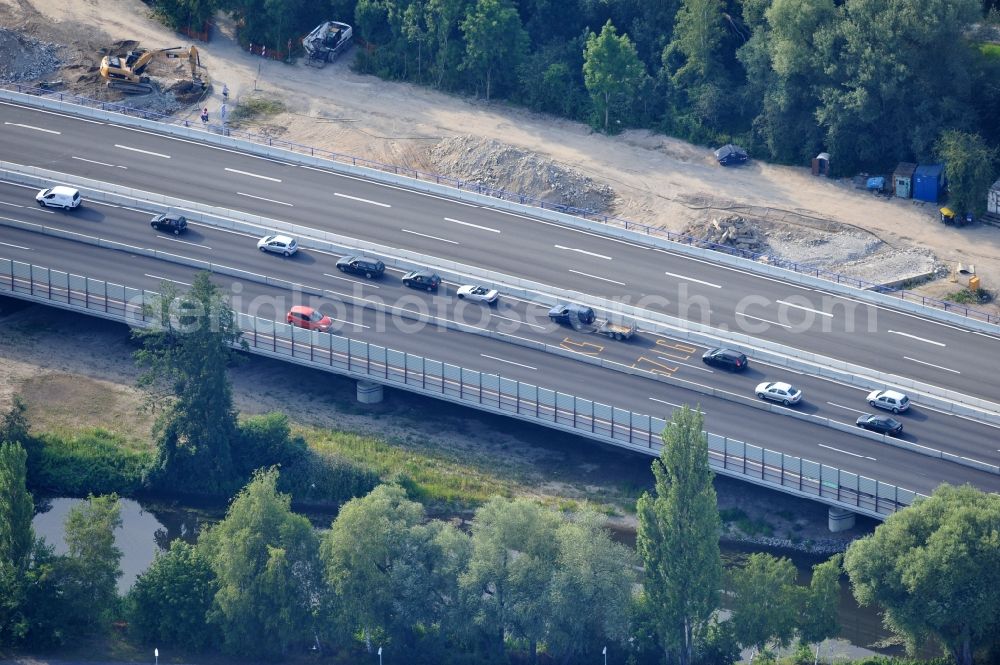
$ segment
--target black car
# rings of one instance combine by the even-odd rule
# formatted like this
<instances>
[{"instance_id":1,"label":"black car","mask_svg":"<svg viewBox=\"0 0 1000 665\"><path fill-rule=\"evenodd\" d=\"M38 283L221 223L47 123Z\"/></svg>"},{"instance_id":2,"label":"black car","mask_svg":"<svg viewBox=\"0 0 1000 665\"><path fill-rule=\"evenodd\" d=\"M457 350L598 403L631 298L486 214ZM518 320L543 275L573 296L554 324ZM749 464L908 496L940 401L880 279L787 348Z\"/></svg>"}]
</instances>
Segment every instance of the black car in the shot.
<instances>
[{"instance_id":1,"label":"black car","mask_svg":"<svg viewBox=\"0 0 1000 665\"><path fill-rule=\"evenodd\" d=\"M857 426L877 433L898 436L903 432L903 424L891 417L885 416L868 414L864 414L855 421Z\"/></svg>"},{"instance_id":2,"label":"black car","mask_svg":"<svg viewBox=\"0 0 1000 665\"><path fill-rule=\"evenodd\" d=\"M150 222L151 227L157 230L170 233L177 235L187 230L187 219L182 215L171 213L165 213L154 216Z\"/></svg>"},{"instance_id":3,"label":"black car","mask_svg":"<svg viewBox=\"0 0 1000 665\"><path fill-rule=\"evenodd\" d=\"M384 274L385 266L383 262L374 258L359 255L344 257L337 261L336 267L342 272L361 275L369 279L380 277Z\"/></svg>"},{"instance_id":4,"label":"black car","mask_svg":"<svg viewBox=\"0 0 1000 665\"><path fill-rule=\"evenodd\" d=\"M440 286L441 280L440 276L428 269L409 271L402 276L402 281L405 286L416 289L425 290L429 292L436 292Z\"/></svg>"},{"instance_id":5,"label":"black car","mask_svg":"<svg viewBox=\"0 0 1000 665\"><path fill-rule=\"evenodd\" d=\"M588 325L594 322L596 318L594 310L587 306L571 303L561 303L552 307L548 313L549 318L554 322L564 324L570 324L579 323Z\"/></svg>"},{"instance_id":6,"label":"black car","mask_svg":"<svg viewBox=\"0 0 1000 665\"><path fill-rule=\"evenodd\" d=\"M748 153L742 148L732 144L728 144L714 151L715 157L721 166L731 166L745 163L748 159Z\"/></svg>"},{"instance_id":7,"label":"black car","mask_svg":"<svg viewBox=\"0 0 1000 665\"><path fill-rule=\"evenodd\" d=\"M715 348L707 351L702 355L703 363L731 371L741 371L745 370L748 364L748 359L743 353L725 348Z\"/></svg>"}]
</instances>

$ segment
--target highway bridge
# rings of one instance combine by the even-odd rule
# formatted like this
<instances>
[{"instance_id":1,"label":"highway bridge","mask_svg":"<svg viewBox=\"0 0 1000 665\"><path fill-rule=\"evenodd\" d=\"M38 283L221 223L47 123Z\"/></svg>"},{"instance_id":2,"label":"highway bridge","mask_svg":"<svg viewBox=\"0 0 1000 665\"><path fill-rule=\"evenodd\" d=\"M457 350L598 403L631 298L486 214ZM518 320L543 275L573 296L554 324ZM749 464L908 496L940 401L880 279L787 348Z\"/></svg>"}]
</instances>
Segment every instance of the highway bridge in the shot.
<instances>
[{"instance_id":1,"label":"highway bridge","mask_svg":"<svg viewBox=\"0 0 1000 665\"><path fill-rule=\"evenodd\" d=\"M893 307L866 294L819 288L746 264L718 262L636 236L606 234L527 208L499 210L458 192L428 192L299 159L246 145L226 147L162 132L136 120L77 116L72 107L40 109L12 94L0 106L0 161L59 172L66 183L94 181L156 195L126 205L88 199L83 208L66 213L33 207L34 189L12 182L0 183L0 257L155 292L164 280L189 284L197 261L217 264L254 279L215 278L242 313L279 322L292 304L313 304L336 319L336 334L638 413L664 417L681 404L700 404L711 433L925 494L942 482L971 483L987 491L999 490L998 383L992 379L1000 338L995 326L963 322L935 311ZM736 375L703 366L699 357L706 347L655 323L658 315L681 318L725 336L733 331L784 348L792 356L813 354L921 386L928 398L910 391L916 405L899 417L905 427L902 448L852 428L858 413L871 412L858 385L758 359L749 345L750 370ZM377 246L422 257L426 266L465 264L512 281L496 309L455 299L460 274L441 270L449 279L436 296L402 288L397 270L376 283L338 273L334 264L341 255L307 239L335 233L344 247ZM254 242L266 229L223 228L183 207L193 221L187 235L175 237L154 232L147 224L157 196L231 215L249 214L296 225L305 232L302 251L288 258L257 253ZM651 321L640 320L641 333L630 342L616 342L550 323L545 315L550 300L516 287L524 281L555 293L569 291L596 302L616 301L649 313ZM752 387L764 380L789 380L804 391L804 403L792 409L759 409ZM152 251L139 253L95 245L84 237ZM942 396L977 408L949 414ZM414 316L437 325L415 326Z\"/></svg>"}]
</instances>

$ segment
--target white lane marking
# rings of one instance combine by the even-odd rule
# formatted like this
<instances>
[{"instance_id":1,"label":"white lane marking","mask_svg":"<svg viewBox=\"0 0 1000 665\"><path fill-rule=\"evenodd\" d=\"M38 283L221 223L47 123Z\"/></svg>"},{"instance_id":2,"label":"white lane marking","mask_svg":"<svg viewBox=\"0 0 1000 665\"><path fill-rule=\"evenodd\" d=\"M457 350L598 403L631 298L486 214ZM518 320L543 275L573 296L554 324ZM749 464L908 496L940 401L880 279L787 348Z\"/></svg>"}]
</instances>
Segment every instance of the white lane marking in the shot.
<instances>
[{"instance_id":1,"label":"white lane marking","mask_svg":"<svg viewBox=\"0 0 1000 665\"><path fill-rule=\"evenodd\" d=\"M491 316L520 324L529 326L541 329L547 329L546 326L541 325L527 322L496 314L491 314Z\"/></svg>"},{"instance_id":2,"label":"white lane marking","mask_svg":"<svg viewBox=\"0 0 1000 665\"><path fill-rule=\"evenodd\" d=\"M203 143L204 142L191 140L127 126L112 123L108 123L109 127L146 134L161 139L171 140L179 142L191 144L202 148L206 148L234 154L244 157L252 158L288 166L292 164L271 158L259 156L248 152L244 152Z\"/></svg>"},{"instance_id":3,"label":"white lane marking","mask_svg":"<svg viewBox=\"0 0 1000 665\"><path fill-rule=\"evenodd\" d=\"M827 402L829 405L849 411L860 414L866 414L869 412L856 409L838 404L831 402Z\"/></svg>"},{"instance_id":4,"label":"white lane marking","mask_svg":"<svg viewBox=\"0 0 1000 665\"><path fill-rule=\"evenodd\" d=\"M567 226L559 223L551 222L525 215L519 214L504 210L495 209L484 207L484 209L489 211L516 217L537 223L556 227L568 231L599 238L603 240L631 246L640 249L654 249L649 246L627 241L597 233L587 231Z\"/></svg>"},{"instance_id":5,"label":"white lane marking","mask_svg":"<svg viewBox=\"0 0 1000 665\"><path fill-rule=\"evenodd\" d=\"M584 276L589 278L612 283L622 286L626 286L625 283L607 278L601 277L573 269L569 269L568 271L579 275Z\"/></svg>"},{"instance_id":6,"label":"white lane marking","mask_svg":"<svg viewBox=\"0 0 1000 665\"><path fill-rule=\"evenodd\" d=\"M649 399L656 402L678 408L683 408L683 405L676 404L663 400L651 397ZM704 415L708 413L705 410L700 412Z\"/></svg>"},{"instance_id":7,"label":"white lane marking","mask_svg":"<svg viewBox=\"0 0 1000 665\"><path fill-rule=\"evenodd\" d=\"M908 333L889 329L891 330L886 331L891 334L894 334L931 344L941 347L945 347L947 344L919 337Z\"/></svg>"},{"instance_id":8,"label":"white lane marking","mask_svg":"<svg viewBox=\"0 0 1000 665\"><path fill-rule=\"evenodd\" d=\"M33 130L58 135L62 133L60 131L52 130L25 124L8 122L4 122L5 125L14 126Z\"/></svg>"},{"instance_id":9,"label":"white lane marking","mask_svg":"<svg viewBox=\"0 0 1000 665\"><path fill-rule=\"evenodd\" d=\"M27 206L7 202L3 201L0 201L0 204L14 207L23 208Z\"/></svg>"},{"instance_id":10,"label":"white lane marking","mask_svg":"<svg viewBox=\"0 0 1000 665\"><path fill-rule=\"evenodd\" d=\"M335 321L358 327L367 329L371 327L368 325L340 319L329 317L334 321Z\"/></svg>"},{"instance_id":11,"label":"white lane marking","mask_svg":"<svg viewBox=\"0 0 1000 665\"><path fill-rule=\"evenodd\" d=\"M294 204L262 197L238 191L237 190L237 194L251 198L265 201L286 206L290 207L294 207Z\"/></svg>"},{"instance_id":12,"label":"white lane marking","mask_svg":"<svg viewBox=\"0 0 1000 665\"><path fill-rule=\"evenodd\" d=\"M443 219L450 222L465 226L476 228L482 230L500 234L501 230L455 219L447 217L444 217Z\"/></svg>"},{"instance_id":13,"label":"white lane marking","mask_svg":"<svg viewBox=\"0 0 1000 665\"><path fill-rule=\"evenodd\" d=\"M714 370L707 368L691 364L678 361L675 359L662 356L657 357L665 362L673 364L682 365L690 368L699 370L704 371L708 373L715 373Z\"/></svg>"},{"instance_id":14,"label":"white lane marking","mask_svg":"<svg viewBox=\"0 0 1000 665\"><path fill-rule=\"evenodd\" d=\"M392 206L389 204L378 202L367 199L356 197L349 195L335 192L334 196L345 198L378 206L388 208Z\"/></svg>"},{"instance_id":15,"label":"white lane marking","mask_svg":"<svg viewBox=\"0 0 1000 665\"><path fill-rule=\"evenodd\" d=\"M166 277L150 274L146 273L145 276L150 278L159 280L164 281L172 282L186 286L193 286L189 283L188 283Z\"/></svg>"},{"instance_id":16,"label":"white lane marking","mask_svg":"<svg viewBox=\"0 0 1000 665\"><path fill-rule=\"evenodd\" d=\"M690 282L699 283L710 287L717 288L722 288L720 285L705 281L681 275L669 272L665 272L666 275L670 276Z\"/></svg>"},{"instance_id":17,"label":"white lane marking","mask_svg":"<svg viewBox=\"0 0 1000 665\"><path fill-rule=\"evenodd\" d=\"M170 159L170 155L155 152L127 146L119 144L114 144L114 147L126 150L163 158Z\"/></svg>"},{"instance_id":18,"label":"white lane marking","mask_svg":"<svg viewBox=\"0 0 1000 665\"><path fill-rule=\"evenodd\" d=\"M579 253L607 260L612 260L612 257L592 252L577 248L568 247L561 245L557 244L553 246L556 247L555 248Z\"/></svg>"},{"instance_id":19,"label":"white lane marking","mask_svg":"<svg viewBox=\"0 0 1000 665\"><path fill-rule=\"evenodd\" d=\"M7 247L12 247L24 250L31 250L31 248L14 244L4 242L0 242L0 245L9 246Z\"/></svg>"},{"instance_id":20,"label":"white lane marking","mask_svg":"<svg viewBox=\"0 0 1000 665\"><path fill-rule=\"evenodd\" d=\"M459 242L430 235L418 232L403 228L401 231L415 235L447 243L456 245L460 244Z\"/></svg>"},{"instance_id":21,"label":"white lane marking","mask_svg":"<svg viewBox=\"0 0 1000 665\"><path fill-rule=\"evenodd\" d=\"M182 240L164 235L158 234L157 237L161 238L161 239L179 243L203 248L208 249L212 249L211 247L206 245Z\"/></svg>"},{"instance_id":22,"label":"white lane marking","mask_svg":"<svg viewBox=\"0 0 1000 665\"><path fill-rule=\"evenodd\" d=\"M408 189L407 188L373 181L367 179L335 172L328 169L299 164L300 168L311 170L342 178L355 180L361 182L395 190L403 191L409 194L413 194L433 198L468 207L479 208L478 204L469 203L446 197Z\"/></svg>"},{"instance_id":23,"label":"white lane marking","mask_svg":"<svg viewBox=\"0 0 1000 665\"><path fill-rule=\"evenodd\" d=\"M369 282L363 282L345 277L344 276L327 273L323 273L323 275L332 278L339 279L351 282L360 285L375 288L380 288L380 286L373 284Z\"/></svg>"},{"instance_id":24,"label":"white lane marking","mask_svg":"<svg viewBox=\"0 0 1000 665\"><path fill-rule=\"evenodd\" d=\"M518 366L537 371L538 368L527 365L520 363L515 362L492 356L485 354L480 354L482 357Z\"/></svg>"},{"instance_id":25,"label":"white lane marking","mask_svg":"<svg viewBox=\"0 0 1000 665\"><path fill-rule=\"evenodd\" d=\"M656 247L649 247L648 249L673 256L679 259L688 260L704 264L715 268L719 268L784 285L788 287L808 291L812 290L807 287L800 286L783 280L762 275L749 271L739 269L710 261L676 253L676 252Z\"/></svg>"},{"instance_id":26,"label":"white lane marking","mask_svg":"<svg viewBox=\"0 0 1000 665\"><path fill-rule=\"evenodd\" d=\"M259 239L261 236L259 235L236 231L219 227L213 228L213 232L220 232L240 236L240 237L255 238ZM311 252L316 250L310 250Z\"/></svg>"},{"instance_id":27,"label":"white lane marking","mask_svg":"<svg viewBox=\"0 0 1000 665\"><path fill-rule=\"evenodd\" d=\"M859 458L866 459L873 461L877 461L877 459L872 457L859 454L847 451L840 449L824 444L817 444L818 446L840 453L852 456Z\"/></svg>"},{"instance_id":28,"label":"white lane marking","mask_svg":"<svg viewBox=\"0 0 1000 665\"><path fill-rule=\"evenodd\" d=\"M791 329L793 327L790 325L784 324L766 319L750 315L743 313L737 315L747 318L779 326L787 329Z\"/></svg>"},{"instance_id":29,"label":"white lane marking","mask_svg":"<svg viewBox=\"0 0 1000 665\"><path fill-rule=\"evenodd\" d=\"M71 159L104 166L123 169L127 170L128 166L117 165L84 158L76 156L71 156Z\"/></svg>"},{"instance_id":30,"label":"white lane marking","mask_svg":"<svg viewBox=\"0 0 1000 665\"><path fill-rule=\"evenodd\" d=\"M782 300L776 300L776 303L786 305L786 306L810 312L832 318L834 314L814 309L800 305L795 304Z\"/></svg>"},{"instance_id":31,"label":"white lane marking","mask_svg":"<svg viewBox=\"0 0 1000 665\"><path fill-rule=\"evenodd\" d=\"M122 209L129 210L137 213L141 213L148 214L148 211L146 210L139 209L126 206L112 206L114 207L118 207ZM110 205L108 204L103 204L106 205Z\"/></svg>"},{"instance_id":32,"label":"white lane marking","mask_svg":"<svg viewBox=\"0 0 1000 665\"><path fill-rule=\"evenodd\" d=\"M961 374L960 371L938 365L906 356L902 356L907 360L939 369L957 374Z\"/></svg>"},{"instance_id":33,"label":"white lane marking","mask_svg":"<svg viewBox=\"0 0 1000 665\"><path fill-rule=\"evenodd\" d=\"M104 125L105 123L93 120L86 119L79 117L32 107L25 106L18 104L0 101L0 104L32 111L34 113L43 113L47 114L94 124Z\"/></svg>"},{"instance_id":34,"label":"white lane marking","mask_svg":"<svg viewBox=\"0 0 1000 665\"><path fill-rule=\"evenodd\" d=\"M283 181L277 178L272 177L253 173L235 169L227 167L223 170L233 173L280 183Z\"/></svg>"}]
</instances>

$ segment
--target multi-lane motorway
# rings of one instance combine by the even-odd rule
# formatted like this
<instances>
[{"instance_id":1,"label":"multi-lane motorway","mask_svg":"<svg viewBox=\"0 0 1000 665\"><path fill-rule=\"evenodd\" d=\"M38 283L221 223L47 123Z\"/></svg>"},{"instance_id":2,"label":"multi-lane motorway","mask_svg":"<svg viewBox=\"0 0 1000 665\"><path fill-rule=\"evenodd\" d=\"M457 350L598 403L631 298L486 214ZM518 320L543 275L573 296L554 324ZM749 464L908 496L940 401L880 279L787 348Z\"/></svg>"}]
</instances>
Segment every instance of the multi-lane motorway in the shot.
<instances>
[{"instance_id":1,"label":"multi-lane motorway","mask_svg":"<svg viewBox=\"0 0 1000 665\"><path fill-rule=\"evenodd\" d=\"M997 357L998 337L688 258L682 255L542 221L317 170L102 123L1 104L0 158L204 203L246 211L609 298L774 340L788 345L993 400L1000 394L985 357ZM6 185L0 187L0 212L5 216L207 260L308 285L326 295L317 303L339 316L343 334L644 412L667 415L677 404L701 402L710 431L797 455L926 493L940 482L970 482L995 492L1000 486L999 477L907 452L866 439L730 401L696 395L680 386L614 372L550 354L465 333L430 328L418 334L404 334L397 325L382 325L375 312L341 306L360 297L395 302L406 294L408 306L484 328L513 329L521 337L749 396L758 380L790 380L804 390L807 401L797 409L848 423L867 408L862 390L756 363L742 376L715 371L700 364L701 348L647 333L626 344L551 326L540 307L508 297L495 311L455 301L453 284L435 298L400 288L396 274L377 284L343 277L334 269L336 258L311 249L288 259L257 254L253 238L196 225L179 239L152 232L147 215L94 203L68 214L33 208L33 192ZM162 279L190 282L191 269L145 257L130 255L9 228L0 228L0 255L135 286L156 289ZM940 413L919 404L902 416L907 440L993 464L1000 462L996 427ZM245 282L237 293L244 308L271 302L257 315L282 318L287 306L308 300L304 296Z\"/></svg>"}]
</instances>

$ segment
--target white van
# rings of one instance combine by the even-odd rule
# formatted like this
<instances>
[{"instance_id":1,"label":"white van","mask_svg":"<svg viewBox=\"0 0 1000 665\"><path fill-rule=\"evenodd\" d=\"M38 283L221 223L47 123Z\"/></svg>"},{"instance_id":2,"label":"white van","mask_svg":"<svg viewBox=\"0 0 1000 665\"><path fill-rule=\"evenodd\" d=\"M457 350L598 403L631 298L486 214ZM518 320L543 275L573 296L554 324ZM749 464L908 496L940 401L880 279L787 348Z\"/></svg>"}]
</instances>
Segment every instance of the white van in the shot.
<instances>
[{"instance_id":1,"label":"white van","mask_svg":"<svg viewBox=\"0 0 1000 665\"><path fill-rule=\"evenodd\" d=\"M78 207L81 203L81 199L80 192L74 188L59 185L48 189L42 190L36 195L36 200L41 206L54 207L59 207L67 210Z\"/></svg>"}]
</instances>

